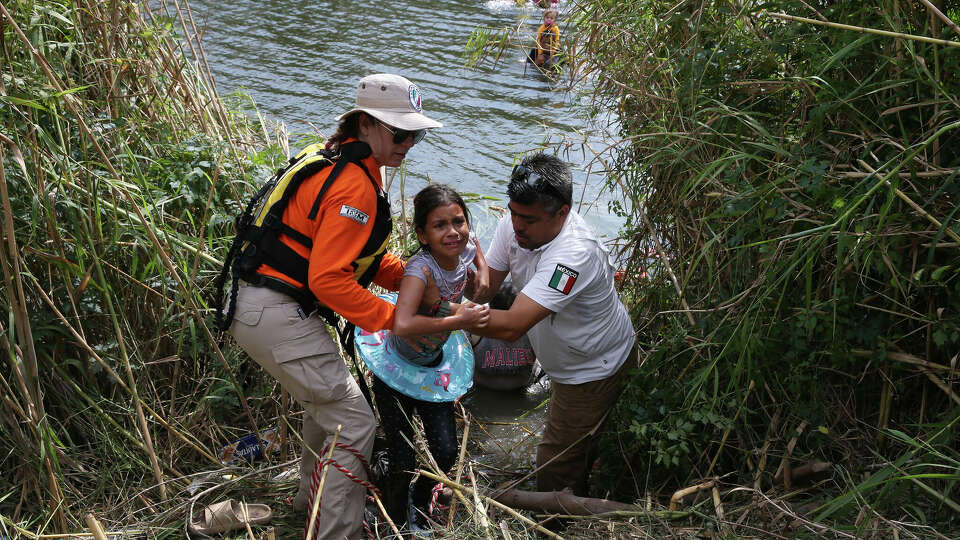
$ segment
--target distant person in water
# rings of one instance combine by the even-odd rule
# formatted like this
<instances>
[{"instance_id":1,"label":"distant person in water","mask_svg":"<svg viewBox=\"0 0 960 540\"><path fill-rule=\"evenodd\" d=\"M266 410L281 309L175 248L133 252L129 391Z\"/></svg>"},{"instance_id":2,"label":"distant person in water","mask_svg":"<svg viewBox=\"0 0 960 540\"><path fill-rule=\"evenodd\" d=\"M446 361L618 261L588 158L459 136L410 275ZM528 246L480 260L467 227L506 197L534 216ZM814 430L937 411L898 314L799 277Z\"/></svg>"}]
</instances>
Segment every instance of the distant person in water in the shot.
<instances>
[{"instance_id":1,"label":"distant person in water","mask_svg":"<svg viewBox=\"0 0 960 540\"><path fill-rule=\"evenodd\" d=\"M505 391L521 389L533 383L533 370L536 358L528 337L525 333L520 339L510 342L488 337L471 335L474 355L474 384L488 389ZM505 283L489 302L490 309L509 310L516 297L516 292L510 283Z\"/></svg>"},{"instance_id":2,"label":"distant person in water","mask_svg":"<svg viewBox=\"0 0 960 540\"><path fill-rule=\"evenodd\" d=\"M559 50L560 44L560 36L559 29L556 23L559 11L555 8L548 8L543 13L543 22L538 29L535 36L535 46L529 53L530 60L540 66L544 66L548 67L553 64L555 56Z\"/></svg>"}]
</instances>

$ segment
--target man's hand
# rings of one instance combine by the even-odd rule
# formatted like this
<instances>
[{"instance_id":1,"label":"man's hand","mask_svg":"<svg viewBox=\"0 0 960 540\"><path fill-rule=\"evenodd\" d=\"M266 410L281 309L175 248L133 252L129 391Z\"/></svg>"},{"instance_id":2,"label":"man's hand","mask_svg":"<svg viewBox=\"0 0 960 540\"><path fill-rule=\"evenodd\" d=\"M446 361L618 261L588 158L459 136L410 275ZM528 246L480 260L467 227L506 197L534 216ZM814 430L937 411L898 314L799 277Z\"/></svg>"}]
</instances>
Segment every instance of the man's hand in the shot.
<instances>
[{"instance_id":1,"label":"man's hand","mask_svg":"<svg viewBox=\"0 0 960 540\"><path fill-rule=\"evenodd\" d=\"M440 302L442 299L440 292L433 279L430 269L426 266L422 266L422 272L426 280L426 285L423 291L419 308L422 313L430 312L432 307Z\"/></svg>"}]
</instances>

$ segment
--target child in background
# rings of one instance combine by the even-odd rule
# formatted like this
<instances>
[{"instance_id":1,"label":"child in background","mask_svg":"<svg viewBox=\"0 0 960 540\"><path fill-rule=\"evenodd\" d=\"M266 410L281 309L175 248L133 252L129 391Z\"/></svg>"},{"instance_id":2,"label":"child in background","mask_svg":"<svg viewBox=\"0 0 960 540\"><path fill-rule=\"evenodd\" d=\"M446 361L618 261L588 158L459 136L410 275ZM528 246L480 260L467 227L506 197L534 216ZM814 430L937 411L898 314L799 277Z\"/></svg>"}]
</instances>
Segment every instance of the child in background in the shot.
<instances>
[{"instance_id":1,"label":"child in background","mask_svg":"<svg viewBox=\"0 0 960 540\"><path fill-rule=\"evenodd\" d=\"M470 235L468 210L460 195L447 185L431 184L414 197L414 225L421 250L408 260L398 293L393 331L386 335L386 348L413 365L429 368L440 364L444 345L452 330L473 326L483 327L489 318L489 307L464 303L456 313L451 314L451 303L461 303L470 264L477 268L477 287L486 288L489 283L489 270L474 237ZM413 413L420 416L430 451L441 470L448 470L455 462L458 452L453 401L429 402L413 397L416 389L408 389L409 394L394 388L375 375L373 389L382 425L389 443L388 452L391 473L384 491L384 503L391 518L397 525L407 521L409 530L416 532L429 530L426 516L435 482L424 477L419 478L408 492L416 464L416 454L407 441L414 442ZM423 268L428 268L441 294L441 301L428 313L417 313L426 284ZM418 351L402 338L419 335L432 339Z\"/></svg>"},{"instance_id":2,"label":"child in background","mask_svg":"<svg viewBox=\"0 0 960 540\"><path fill-rule=\"evenodd\" d=\"M536 358L528 337L524 334L521 338L513 342L508 342L491 338L476 336L471 337L474 353L474 383L479 386L495 390L517 390L530 385L533 379L533 369ZM491 309L508 310L513 303L517 294L510 282L505 282L490 302Z\"/></svg>"},{"instance_id":3,"label":"child in background","mask_svg":"<svg viewBox=\"0 0 960 540\"><path fill-rule=\"evenodd\" d=\"M535 36L535 42L536 46L531 50L529 56L531 60L539 66L549 67L553 62L554 55L559 51L560 41L560 35L556 20L558 16L558 10L555 8L548 8L543 13L543 23L538 29Z\"/></svg>"}]
</instances>

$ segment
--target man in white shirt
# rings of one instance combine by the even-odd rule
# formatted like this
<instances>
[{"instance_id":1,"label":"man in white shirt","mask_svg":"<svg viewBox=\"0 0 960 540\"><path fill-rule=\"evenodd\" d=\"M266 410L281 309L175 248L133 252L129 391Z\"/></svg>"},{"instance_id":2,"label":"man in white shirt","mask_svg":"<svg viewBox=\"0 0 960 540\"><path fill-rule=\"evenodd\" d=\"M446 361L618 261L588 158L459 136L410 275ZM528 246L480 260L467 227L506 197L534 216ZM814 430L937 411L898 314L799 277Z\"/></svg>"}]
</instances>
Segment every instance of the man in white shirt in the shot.
<instances>
[{"instance_id":1,"label":"man in white shirt","mask_svg":"<svg viewBox=\"0 0 960 540\"><path fill-rule=\"evenodd\" d=\"M527 333L540 364L551 380L551 397L547 422L537 455L537 485L539 491L559 491L569 487L578 495L587 495L588 453L596 440L590 433L605 417L620 393L628 368L636 367L635 340L631 321L614 288L614 270L607 251L572 208L572 177L567 165L554 156L540 153L527 157L514 168L508 188L510 215L501 218L486 257L490 272L490 291L497 291L507 274L511 274L514 286L521 291L508 311L492 310L488 326L473 333L512 342Z\"/></svg>"}]
</instances>

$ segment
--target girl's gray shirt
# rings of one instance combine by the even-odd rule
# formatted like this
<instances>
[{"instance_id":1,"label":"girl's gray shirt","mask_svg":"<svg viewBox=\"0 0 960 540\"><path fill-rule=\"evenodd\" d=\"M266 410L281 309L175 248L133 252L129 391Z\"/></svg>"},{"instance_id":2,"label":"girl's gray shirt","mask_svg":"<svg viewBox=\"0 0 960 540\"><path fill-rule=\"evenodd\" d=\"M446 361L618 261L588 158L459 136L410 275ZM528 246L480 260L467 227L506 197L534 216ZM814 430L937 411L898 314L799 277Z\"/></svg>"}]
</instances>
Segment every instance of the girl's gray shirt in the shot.
<instances>
[{"instance_id":1,"label":"girl's gray shirt","mask_svg":"<svg viewBox=\"0 0 960 540\"><path fill-rule=\"evenodd\" d=\"M465 249L460 255L457 266L451 270L446 270L440 267L429 251L421 249L406 262L404 276L413 276L427 283L423 271L424 267L428 268L443 300L459 303L462 299L467 277L467 269L473 262L477 252L475 235L471 234ZM421 365L427 365L431 363L437 358L444 343L449 336L449 332L443 332L443 340L432 343L432 347L424 347L421 352L417 352L406 341L388 331L387 342L387 351L392 352L411 362Z\"/></svg>"}]
</instances>

